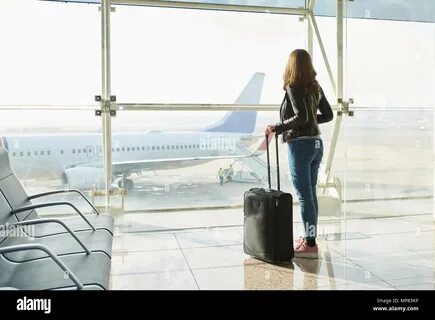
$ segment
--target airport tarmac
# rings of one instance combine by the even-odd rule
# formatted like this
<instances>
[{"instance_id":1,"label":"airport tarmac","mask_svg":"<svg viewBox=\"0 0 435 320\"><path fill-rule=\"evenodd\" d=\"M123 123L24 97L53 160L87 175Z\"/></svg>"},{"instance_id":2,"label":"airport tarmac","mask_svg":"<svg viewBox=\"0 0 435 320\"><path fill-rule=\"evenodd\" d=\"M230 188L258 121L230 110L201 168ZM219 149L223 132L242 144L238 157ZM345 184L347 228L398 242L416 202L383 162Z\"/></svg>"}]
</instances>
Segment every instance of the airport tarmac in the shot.
<instances>
[{"instance_id":1,"label":"airport tarmac","mask_svg":"<svg viewBox=\"0 0 435 320\"><path fill-rule=\"evenodd\" d=\"M113 213L116 219L117 231L121 233L153 232L168 230L226 227L243 225L243 193L253 187L265 187L265 184L251 183L228 182L220 186L216 172L217 167L226 164L220 161L216 161L193 168L161 171L155 173L148 173L134 178L135 186L134 190L128 192L124 199L124 213ZM427 215L432 213L433 207L430 185L420 184L406 184L406 179L402 181L387 178L389 177L404 177L404 169L386 171L374 181L375 172L353 171L349 165L345 188L348 198L341 203L342 216L331 215L320 207L319 220L323 223L371 218L408 216ZM41 182L27 181L24 185L30 194L60 188L59 182L52 180L42 187ZM89 208L75 196L53 196L53 200L67 200L79 205L80 209L89 212ZM432 170L427 168L423 170L414 170L414 176L432 176ZM295 195L294 222L300 222L300 208ZM110 203L114 207L121 207L121 196L113 196ZM282 189L296 194L288 181L282 181ZM62 211L57 208L41 210L47 215L58 214ZM104 197L95 198L95 205L104 205ZM369 189L365 188L368 181L372 182Z\"/></svg>"},{"instance_id":2,"label":"airport tarmac","mask_svg":"<svg viewBox=\"0 0 435 320\"><path fill-rule=\"evenodd\" d=\"M357 112L355 118L346 119L339 136L332 167L332 175L338 177L341 183L342 216L349 220L382 217L412 216L432 214L434 209L433 194L434 180L433 157L434 143L432 121L432 115L417 115L427 122L387 121L391 114L386 112ZM126 233L133 224L129 219L143 221L140 228L131 227L133 232L159 229L207 227L217 225L242 225L243 192L253 187L266 187L266 183L248 182L227 182L223 186L219 185L218 171L220 167L227 168L234 161L230 160L219 160L191 167L175 169L143 172L141 176L132 175L136 187L124 197L124 214L117 216L117 221ZM21 180L30 194L55 189L63 188L59 180ZM286 146L280 144L281 183L282 189L296 195L290 181ZM325 148L324 163L330 146L332 123L322 126L322 136ZM234 163L235 174L242 170L245 177L249 177L249 168L243 167L241 163ZM340 217L330 215L321 208L319 214L322 219L336 219ZM300 221L299 206L295 195L294 220ZM121 206L120 196L114 196L111 200L112 206ZM95 199L97 205L104 205L103 196ZM60 210L44 210L48 214L59 214ZM266 177L265 168L263 172L257 172L257 176ZM66 199L81 202L70 196L60 196ZM217 213L217 209L227 209L223 215ZM260 157L265 162L265 154ZM87 210L86 206L80 206L83 210Z\"/></svg>"}]
</instances>

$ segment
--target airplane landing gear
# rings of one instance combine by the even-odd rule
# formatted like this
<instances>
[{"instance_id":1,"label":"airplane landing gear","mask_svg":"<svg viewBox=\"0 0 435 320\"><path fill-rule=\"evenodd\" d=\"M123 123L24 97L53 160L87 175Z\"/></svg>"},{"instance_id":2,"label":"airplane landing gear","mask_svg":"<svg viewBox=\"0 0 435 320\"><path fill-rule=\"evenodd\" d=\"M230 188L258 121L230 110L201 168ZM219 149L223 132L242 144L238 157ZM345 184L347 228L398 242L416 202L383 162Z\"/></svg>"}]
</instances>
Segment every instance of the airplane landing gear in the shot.
<instances>
[{"instance_id":1,"label":"airplane landing gear","mask_svg":"<svg viewBox=\"0 0 435 320\"><path fill-rule=\"evenodd\" d=\"M118 187L126 189L127 191L131 191L132 190L134 186L134 182L130 179L120 179L118 183Z\"/></svg>"}]
</instances>

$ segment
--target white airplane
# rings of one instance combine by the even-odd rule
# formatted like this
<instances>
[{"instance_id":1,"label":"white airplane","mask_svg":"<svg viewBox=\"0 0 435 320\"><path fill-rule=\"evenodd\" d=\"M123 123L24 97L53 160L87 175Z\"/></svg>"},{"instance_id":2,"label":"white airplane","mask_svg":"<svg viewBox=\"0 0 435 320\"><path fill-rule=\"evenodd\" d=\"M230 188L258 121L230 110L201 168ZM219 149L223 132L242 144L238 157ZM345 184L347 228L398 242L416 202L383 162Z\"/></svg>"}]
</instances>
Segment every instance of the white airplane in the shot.
<instances>
[{"instance_id":1,"label":"white airplane","mask_svg":"<svg viewBox=\"0 0 435 320\"><path fill-rule=\"evenodd\" d=\"M265 141L252 153L246 146L254 140L252 134L255 128L257 112L240 112L227 112L224 118L209 127L196 131L161 131L153 130L142 132L112 134L112 162L113 180L121 178L117 184L129 190L133 189L133 181L127 178L134 174L149 170L177 168L193 166L206 162L221 159L233 159L257 156L265 150ZM7 149L10 157L12 168L19 178L24 179L47 177L61 179L63 184L70 188L89 189L103 181L102 159L103 153L101 134L93 133L92 134L44 135L37 135L9 136L0 138L0 146ZM255 73L234 104L259 104L264 78L264 73Z\"/></svg>"}]
</instances>

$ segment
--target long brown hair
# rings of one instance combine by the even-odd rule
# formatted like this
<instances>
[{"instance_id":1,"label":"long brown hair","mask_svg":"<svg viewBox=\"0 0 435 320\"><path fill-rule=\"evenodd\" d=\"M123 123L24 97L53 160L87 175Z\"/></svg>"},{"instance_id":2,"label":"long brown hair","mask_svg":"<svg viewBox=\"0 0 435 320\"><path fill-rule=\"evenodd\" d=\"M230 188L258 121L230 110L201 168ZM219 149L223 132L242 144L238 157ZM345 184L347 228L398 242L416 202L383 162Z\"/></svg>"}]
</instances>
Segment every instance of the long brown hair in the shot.
<instances>
[{"instance_id":1,"label":"long brown hair","mask_svg":"<svg viewBox=\"0 0 435 320\"><path fill-rule=\"evenodd\" d=\"M312 61L310 55L306 50L300 49L295 49L289 56L288 62L283 76L284 83L283 87L285 91L288 86L299 88L303 90L304 92L312 94L320 91L320 87L316 80L316 76L317 74L313 66Z\"/></svg>"}]
</instances>

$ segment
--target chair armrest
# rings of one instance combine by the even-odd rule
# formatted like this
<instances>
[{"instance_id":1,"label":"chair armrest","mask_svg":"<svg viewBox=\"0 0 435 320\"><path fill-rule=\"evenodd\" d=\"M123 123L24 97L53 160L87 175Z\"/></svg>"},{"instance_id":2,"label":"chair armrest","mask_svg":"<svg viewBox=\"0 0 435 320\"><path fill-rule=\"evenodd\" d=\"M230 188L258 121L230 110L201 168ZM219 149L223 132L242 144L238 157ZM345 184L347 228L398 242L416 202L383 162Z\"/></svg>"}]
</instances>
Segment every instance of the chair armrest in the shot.
<instances>
[{"instance_id":1,"label":"chair armrest","mask_svg":"<svg viewBox=\"0 0 435 320\"><path fill-rule=\"evenodd\" d=\"M14 223L9 224L9 226L14 226L33 225L49 223L56 223L62 225L66 230L79 244L85 251L88 256L91 252L90 251L85 245L77 236L74 231L73 231L62 221L58 219L46 218L42 218L40 219L30 220L26 220Z\"/></svg>"},{"instance_id":2,"label":"chair armrest","mask_svg":"<svg viewBox=\"0 0 435 320\"><path fill-rule=\"evenodd\" d=\"M75 207L72 203L63 201L64 202L52 202L37 204L22 207L11 210L11 214L15 214L21 212L35 209L40 208L58 206L69 206L73 208L83 219L91 228L93 231L97 231L94 227L84 215L79 211L77 207Z\"/></svg>"},{"instance_id":3,"label":"chair armrest","mask_svg":"<svg viewBox=\"0 0 435 320\"><path fill-rule=\"evenodd\" d=\"M28 197L28 200L30 200L42 197L58 194L65 193L77 193L83 197L83 198L97 215L101 214L100 213L97 208L93 205L81 191L76 189L67 189L63 190L57 190L41 193L32 195Z\"/></svg>"},{"instance_id":4,"label":"chair armrest","mask_svg":"<svg viewBox=\"0 0 435 320\"><path fill-rule=\"evenodd\" d=\"M4 247L0 247L0 254L3 254L11 252L23 251L34 250L38 250L43 251L49 255L52 259L68 276L72 281L80 290L83 289L83 285L80 281L70 269L46 246L39 244L26 244L22 245L10 246Z\"/></svg>"}]
</instances>

